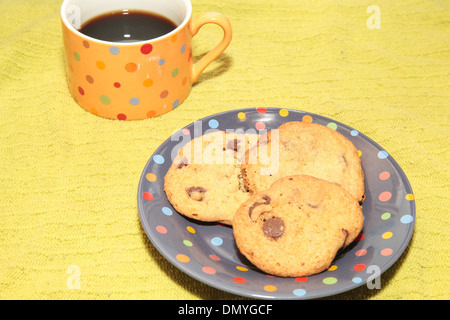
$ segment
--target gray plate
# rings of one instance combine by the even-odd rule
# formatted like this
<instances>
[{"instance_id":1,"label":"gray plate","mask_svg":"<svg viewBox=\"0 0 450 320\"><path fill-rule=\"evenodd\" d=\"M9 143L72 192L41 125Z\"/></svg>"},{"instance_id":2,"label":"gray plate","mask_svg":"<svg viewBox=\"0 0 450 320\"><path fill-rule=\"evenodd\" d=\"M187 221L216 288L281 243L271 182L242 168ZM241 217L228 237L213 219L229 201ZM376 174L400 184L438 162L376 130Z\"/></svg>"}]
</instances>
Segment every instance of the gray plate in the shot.
<instances>
[{"instance_id":1,"label":"gray plate","mask_svg":"<svg viewBox=\"0 0 450 320\"><path fill-rule=\"evenodd\" d=\"M213 115L194 122L170 137L155 151L144 168L138 187L138 209L141 222L148 237L157 250L176 267L198 280L213 287L242 296L263 299L309 299L328 296L344 292L362 285L379 286L380 275L390 267L401 255L409 243L413 232L415 220L415 204L413 192L405 175L391 155L376 143L361 133L339 122L314 114L290 109L260 108L236 110ZM225 130L229 129L256 130L260 132L278 128L281 124L291 121L310 121L324 125L336 130L352 141L359 151L366 180L366 198L363 204L364 226L362 233L351 245L338 254L332 265L328 270L313 276L297 278L284 278L270 276L258 270L244 257L240 254L235 244L231 227L212 223L204 223L189 219L177 213L168 201L164 191L164 177L172 162L172 156L188 138L193 139L212 129Z\"/></svg>"}]
</instances>

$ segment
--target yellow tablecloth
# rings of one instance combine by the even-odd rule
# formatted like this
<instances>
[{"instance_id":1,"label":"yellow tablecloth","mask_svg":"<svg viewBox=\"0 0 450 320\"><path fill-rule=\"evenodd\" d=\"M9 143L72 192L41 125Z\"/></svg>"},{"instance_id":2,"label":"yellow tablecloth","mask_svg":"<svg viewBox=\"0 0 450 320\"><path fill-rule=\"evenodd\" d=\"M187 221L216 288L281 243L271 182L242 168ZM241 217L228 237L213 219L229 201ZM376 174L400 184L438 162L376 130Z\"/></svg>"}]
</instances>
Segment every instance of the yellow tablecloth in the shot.
<instances>
[{"instance_id":1,"label":"yellow tablecloth","mask_svg":"<svg viewBox=\"0 0 450 320\"><path fill-rule=\"evenodd\" d=\"M202 75L186 101L175 111L153 119L138 121L113 121L94 116L77 105L71 97L67 89L59 12L61 0L0 0L3 16L0 21L0 241L0 299L234 299L239 297L210 287L184 274L164 259L147 239L139 221L136 199L140 174L153 151L175 131L198 119L218 112L249 107L276 107L297 109L315 113L337 120L359 130L387 149L404 170L413 188L417 209L415 232L408 248L397 262L381 278L381 289L369 290L366 285L331 298L345 299L450 299L449 222L449 189L450 57L450 2L446 0L401 1L263 0L193 0L194 15L209 11L219 11L230 18L234 33L231 45ZM217 26L205 26L194 39L194 55L196 59L216 44L222 32ZM376 5L380 13L379 29L372 17L369 5ZM79 290L68 282L73 275L80 275Z\"/></svg>"}]
</instances>

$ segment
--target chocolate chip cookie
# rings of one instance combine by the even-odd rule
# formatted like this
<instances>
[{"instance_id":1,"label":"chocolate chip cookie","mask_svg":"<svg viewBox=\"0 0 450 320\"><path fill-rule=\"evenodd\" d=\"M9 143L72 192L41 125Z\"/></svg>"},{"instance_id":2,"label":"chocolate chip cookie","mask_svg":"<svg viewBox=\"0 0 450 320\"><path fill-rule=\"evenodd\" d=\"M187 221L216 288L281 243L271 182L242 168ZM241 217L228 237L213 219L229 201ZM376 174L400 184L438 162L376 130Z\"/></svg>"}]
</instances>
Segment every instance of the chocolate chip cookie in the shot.
<instances>
[{"instance_id":1,"label":"chocolate chip cookie","mask_svg":"<svg viewBox=\"0 0 450 320\"><path fill-rule=\"evenodd\" d=\"M364 196L364 175L357 149L352 142L338 132L320 124L300 122L289 122L280 126L277 130L269 131L262 135L259 144L247 152L242 168L245 185L252 192L258 192L266 189L275 181L283 177L291 175L309 175L339 184L353 195L358 201L362 201Z\"/></svg>"},{"instance_id":2,"label":"chocolate chip cookie","mask_svg":"<svg viewBox=\"0 0 450 320\"><path fill-rule=\"evenodd\" d=\"M268 189L254 194L240 206L234 217L233 224L233 231L237 246L241 253L260 270L270 274L285 277L309 276L325 270L330 266L338 251L353 242L363 228L363 217L361 205L353 196L338 184L313 177L304 175L297 175L282 178L273 183Z\"/></svg>"},{"instance_id":3,"label":"chocolate chip cookie","mask_svg":"<svg viewBox=\"0 0 450 320\"><path fill-rule=\"evenodd\" d=\"M174 208L180 213L190 218L202 221L215 222L231 225L235 211L250 195L243 183L240 166L246 151L257 143L258 135L254 134L242 134L216 131L191 140L179 150L172 164L165 177L164 189L168 199Z\"/></svg>"}]
</instances>

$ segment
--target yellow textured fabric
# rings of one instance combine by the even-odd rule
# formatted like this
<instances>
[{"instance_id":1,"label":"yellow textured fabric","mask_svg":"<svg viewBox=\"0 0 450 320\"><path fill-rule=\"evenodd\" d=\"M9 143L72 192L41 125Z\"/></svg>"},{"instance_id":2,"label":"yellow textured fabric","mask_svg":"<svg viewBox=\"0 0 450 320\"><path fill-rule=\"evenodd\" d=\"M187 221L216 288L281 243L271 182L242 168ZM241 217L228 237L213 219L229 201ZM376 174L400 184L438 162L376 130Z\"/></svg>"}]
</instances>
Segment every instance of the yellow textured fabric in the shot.
<instances>
[{"instance_id":1,"label":"yellow textured fabric","mask_svg":"<svg viewBox=\"0 0 450 320\"><path fill-rule=\"evenodd\" d=\"M230 47L205 70L186 101L177 109L157 118L139 121L113 121L94 116L78 106L70 96L67 88L59 12L61 0L0 0L3 14L0 23L0 215L0 299L231 299L240 298L201 283L175 268L159 254L146 237L139 220L136 199L140 174L153 151L175 131L198 119L218 112L249 107L277 107L304 110L335 119L359 130L384 147L398 162L408 177L416 198L417 213L414 236L402 257L382 276L381 290L369 290L366 285L331 298L345 299L450 299L449 203L450 63L450 2L446 0L397 1L267 0L192 0L195 15L208 11L218 11L228 16L233 26L234 35ZM222 32L217 26L205 26L194 39L194 55L197 60L216 43ZM371 18L370 4L380 8L380 29ZM80 274L80 289L68 285L69 276L78 270Z\"/></svg>"}]
</instances>

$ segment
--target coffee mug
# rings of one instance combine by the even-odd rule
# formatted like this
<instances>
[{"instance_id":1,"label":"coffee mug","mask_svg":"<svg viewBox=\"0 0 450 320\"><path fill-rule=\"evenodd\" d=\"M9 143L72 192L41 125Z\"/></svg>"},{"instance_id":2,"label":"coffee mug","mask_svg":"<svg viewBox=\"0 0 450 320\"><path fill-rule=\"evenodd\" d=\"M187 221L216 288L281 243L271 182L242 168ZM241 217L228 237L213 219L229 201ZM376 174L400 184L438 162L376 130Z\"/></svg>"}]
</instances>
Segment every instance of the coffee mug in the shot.
<instances>
[{"instance_id":1,"label":"coffee mug","mask_svg":"<svg viewBox=\"0 0 450 320\"><path fill-rule=\"evenodd\" d=\"M224 15L214 12L208 12L192 18L192 6L189 0L64 0L61 9L61 15L69 89L74 99L81 107L94 114L108 119L131 120L145 119L160 115L177 108L189 95L192 85L208 65L224 51L231 41L232 29L229 21ZM174 22L177 26L173 31L153 39L134 42L113 42L97 39L81 33L79 29L85 22L103 14L123 10L136 10L156 13ZM223 37L216 46L195 63L193 62L192 39L203 25L210 23L217 24L223 29Z\"/></svg>"}]
</instances>

